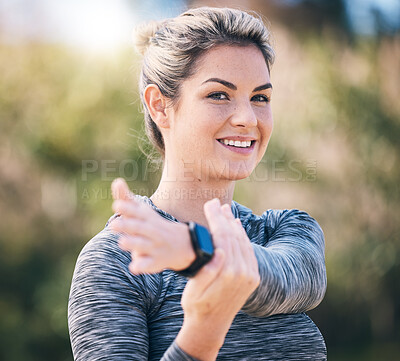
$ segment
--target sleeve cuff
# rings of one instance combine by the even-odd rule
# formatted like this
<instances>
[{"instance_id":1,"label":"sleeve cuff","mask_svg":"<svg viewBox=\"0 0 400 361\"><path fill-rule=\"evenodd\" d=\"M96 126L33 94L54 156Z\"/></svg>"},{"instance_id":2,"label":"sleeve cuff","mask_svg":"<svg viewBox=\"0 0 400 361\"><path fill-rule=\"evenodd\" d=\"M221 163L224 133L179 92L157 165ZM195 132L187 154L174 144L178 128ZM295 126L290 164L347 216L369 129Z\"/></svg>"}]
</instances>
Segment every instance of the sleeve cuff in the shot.
<instances>
[{"instance_id":1,"label":"sleeve cuff","mask_svg":"<svg viewBox=\"0 0 400 361\"><path fill-rule=\"evenodd\" d=\"M189 355L185 352L177 345L175 341L174 341L167 350L164 355L162 359L162 361L202 361Z\"/></svg>"}]
</instances>

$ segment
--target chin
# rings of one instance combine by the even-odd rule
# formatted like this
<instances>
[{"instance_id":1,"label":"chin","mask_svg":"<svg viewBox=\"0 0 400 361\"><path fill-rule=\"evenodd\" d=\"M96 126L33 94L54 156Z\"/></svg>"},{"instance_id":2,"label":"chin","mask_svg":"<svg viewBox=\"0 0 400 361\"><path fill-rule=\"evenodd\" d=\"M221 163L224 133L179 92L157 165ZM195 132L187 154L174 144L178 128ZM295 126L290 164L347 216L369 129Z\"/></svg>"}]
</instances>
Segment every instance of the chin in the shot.
<instances>
[{"instance_id":1,"label":"chin","mask_svg":"<svg viewBox=\"0 0 400 361\"><path fill-rule=\"evenodd\" d=\"M249 177L251 175L247 173L246 174L242 173L244 174L238 174L230 178L232 181L236 181L245 179Z\"/></svg>"},{"instance_id":2,"label":"chin","mask_svg":"<svg viewBox=\"0 0 400 361\"><path fill-rule=\"evenodd\" d=\"M255 162L251 161L234 161L212 162L209 161L204 163L202 171L206 174L208 179L212 178L227 181L234 181L244 179L250 176L256 166Z\"/></svg>"},{"instance_id":3,"label":"chin","mask_svg":"<svg viewBox=\"0 0 400 361\"><path fill-rule=\"evenodd\" d=\"M231 168L228 173L227 171L224 175L223 173L223 177L227 180L235 181L244 179L249 177L254 169L252 166L251 169L245 168L246 169L241 168L233 169Z\"/></svg>"}]
</instances>

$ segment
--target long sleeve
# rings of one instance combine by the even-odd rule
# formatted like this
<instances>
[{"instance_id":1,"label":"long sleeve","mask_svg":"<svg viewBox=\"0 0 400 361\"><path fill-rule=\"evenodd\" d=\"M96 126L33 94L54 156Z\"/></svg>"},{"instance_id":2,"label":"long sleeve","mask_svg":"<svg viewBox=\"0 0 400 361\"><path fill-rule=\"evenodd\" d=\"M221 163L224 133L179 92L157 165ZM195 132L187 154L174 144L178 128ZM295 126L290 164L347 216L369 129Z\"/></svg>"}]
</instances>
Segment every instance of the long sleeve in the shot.
<instances>
[{"instance_id":1,"label":"long sleeve","mask_svg":"<svg viewBox=\"0 0 400 361\"><path fill-rule=\"evenodd\" d=\"M120 250L117 244L117 234L105 229L92 239L83 249L78 259L72 281L68 309L68 321L72 348L75 361L124 360L148 361L151 342L149 336L147 315L157 301L157 275L145 275L135 276L129 273L130 254ZM161 359L163 361L196 361L180 349L173 341Z\"/></svg>"},{"instance_id":2,"label":"long sleeve","mask_svg":"<svg viewBox=\"0 0 400 361\"><path fill-rule=\"evenodd\" d=\"M316 307L323 299L326 289L326 274L324 252L324 235L318 223L306 213L296 210L275 211L266 211L261 218L255 222L249 221L246 225L246 230L253 242L253 247L258 261L261 281L259 286L249 298L243 308L245 312L253 316L262 317L275 314L304 312Z\"/></svg>"}]
</instances>

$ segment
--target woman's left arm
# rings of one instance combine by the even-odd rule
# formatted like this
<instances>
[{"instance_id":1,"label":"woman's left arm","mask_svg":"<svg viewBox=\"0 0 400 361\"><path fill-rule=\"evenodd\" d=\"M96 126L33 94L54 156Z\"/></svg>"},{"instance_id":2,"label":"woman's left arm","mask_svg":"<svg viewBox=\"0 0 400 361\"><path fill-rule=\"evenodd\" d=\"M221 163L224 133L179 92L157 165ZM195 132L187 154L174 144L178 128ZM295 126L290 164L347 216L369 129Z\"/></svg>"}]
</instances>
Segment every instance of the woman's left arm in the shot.
<instances>
[{"instance_id":1,"label":"woman's left arm","mask_svg":"<svg viewBox=\"0 0 400 361\"><path fill-rule=\"evenodd\" d=\"M259 286L248 299L242 310L252 316L263 317L283 313L295 313L308 311L316 307L323 299L326 289L326 275L324 251L324 238L323 231L315 220L306 213L296 210L272 211L276 214L265 214L265 223L258 231L258 242L252 244L258 262L261 281Z\"/></svg>"}]
</instances>

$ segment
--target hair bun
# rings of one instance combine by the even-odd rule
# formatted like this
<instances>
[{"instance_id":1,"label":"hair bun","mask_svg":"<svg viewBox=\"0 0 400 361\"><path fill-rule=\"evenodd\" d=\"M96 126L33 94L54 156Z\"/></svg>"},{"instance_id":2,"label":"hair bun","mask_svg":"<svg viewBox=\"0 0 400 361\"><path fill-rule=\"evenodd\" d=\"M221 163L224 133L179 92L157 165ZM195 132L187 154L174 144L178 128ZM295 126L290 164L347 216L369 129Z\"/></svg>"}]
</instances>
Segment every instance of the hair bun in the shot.
<instances>
[{"instance_id":1,"label":"hair bun","mask_svg":"<svg viewBox=\"0 0 400 361\"><path fill-rule=\"evenodd\" d=\"M165 20L163 21L152 21L138 25L134 31L134 44L137 51L142 55L144 55L151 43L151 39L159 29L163 27L166 22Z\"/></svg>"}]
</instances>

